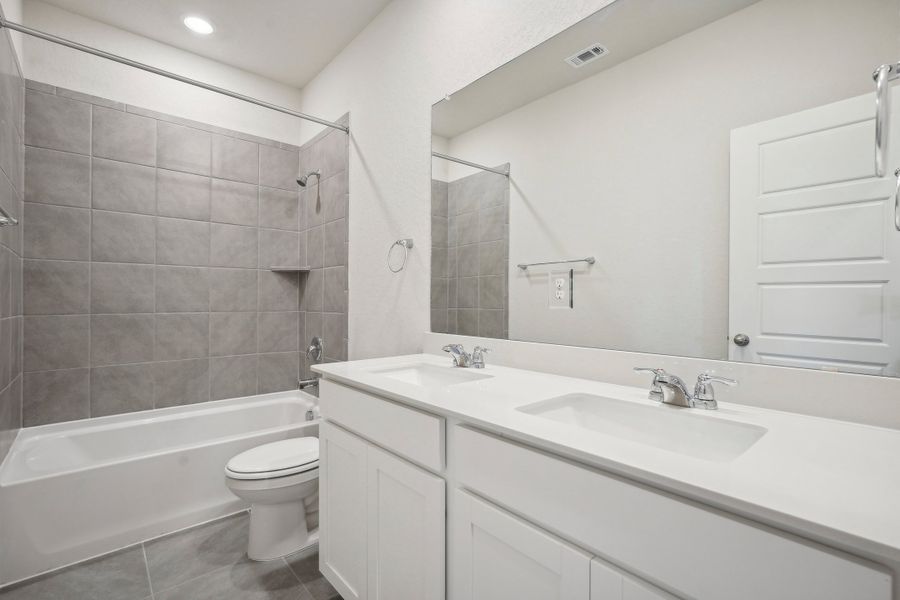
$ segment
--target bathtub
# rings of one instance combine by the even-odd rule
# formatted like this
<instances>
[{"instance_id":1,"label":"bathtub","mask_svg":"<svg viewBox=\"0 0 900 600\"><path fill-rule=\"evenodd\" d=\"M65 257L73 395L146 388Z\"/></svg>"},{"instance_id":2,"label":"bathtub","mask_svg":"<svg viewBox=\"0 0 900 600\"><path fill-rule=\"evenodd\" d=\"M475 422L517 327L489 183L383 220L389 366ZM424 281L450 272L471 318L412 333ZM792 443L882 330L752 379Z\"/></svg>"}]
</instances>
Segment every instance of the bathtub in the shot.
<instances>
[{"instance_id":1,"label":"bathtub","mask_svg":"<svg viewBox=\"0 0 900 600\"><path fill-rule=\"evenodd\" d=\"M257 445L292 437L318 435L318 421L305 421L306 411L318 403L314 397L298 390L21 429L0 469L0 586L247 508L226 488L223 470L231 456Z\"/></svg>"}]
</instances>

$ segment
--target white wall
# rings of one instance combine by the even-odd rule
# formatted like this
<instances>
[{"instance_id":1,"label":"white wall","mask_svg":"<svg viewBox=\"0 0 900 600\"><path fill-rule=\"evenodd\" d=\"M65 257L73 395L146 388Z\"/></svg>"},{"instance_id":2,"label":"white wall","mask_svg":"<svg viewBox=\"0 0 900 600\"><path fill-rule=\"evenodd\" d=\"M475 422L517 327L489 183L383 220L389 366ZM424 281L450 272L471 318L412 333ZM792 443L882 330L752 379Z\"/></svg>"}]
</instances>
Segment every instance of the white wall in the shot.
<instances>
[{"instance_id":1,"label":"white wall","mask_svg":"<svg viewBox=\"0 0 900 600\"><path fill-rule=\"evenodd\" d=\"M898 25L895 0L817 0L813 19L808 0L765 0L449 140L448 153L487 165L511 162L510 263L592 255L598 257L594 267L576 269L575 310L548 310L546 270L530 274L510 268L510 339L515 339L724 359L727 355L728 316L729 134L731 129L872 91L872 68L897 54ZM452 181L471 171L453 164L448 175Z\"/></svg>"},{"instance_id":2,"label":"white wall","mask_svg":"<svg viewBox=\"0 0 900 600\"><path fill-rule=\"evenodd\" d=\"M349 111L351 123L350 162L350 253L349 266L350 312L349 330L350 357L354 359L415 351L421 348L421 333L429 328L430 302L430 108L434 102L608 4L612 0L395 0L303 90L303 110L322 115L338 115ZM414 237L416 244L406 270L394 276L387 270L385 258L389 245L397 238ZM317 129L304 128L303 139L311 137Z\"/></svg>"},{"instance_id":3,"label":"white wall","mask_svg":"<svg viewBox=\"0 0 900 600\"><path fill-rule=\"evenodd\" d=\"M25 72L26 78L222 127L298 145L301 125L299 119L106 60L33 38L25 38ZM296 110L300 107L300 90L74 14L36 0L25 0L24 19L26 25L147 64ZM326 118L339 116L343 113L335 109L322 116Z\"/></svg>"}]
</instances>

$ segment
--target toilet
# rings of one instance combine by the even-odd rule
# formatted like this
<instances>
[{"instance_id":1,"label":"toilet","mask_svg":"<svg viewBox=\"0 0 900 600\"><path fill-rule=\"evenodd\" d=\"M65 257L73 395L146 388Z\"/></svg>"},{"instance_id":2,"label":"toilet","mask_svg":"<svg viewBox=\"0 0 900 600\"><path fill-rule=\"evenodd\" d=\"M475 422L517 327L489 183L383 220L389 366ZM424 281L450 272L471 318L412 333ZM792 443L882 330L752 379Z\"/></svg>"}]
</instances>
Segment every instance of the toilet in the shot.
<instances>
[{"instance_id":1,"label":"toilet","mask_svg":"<svg viewBox=\"0 0 900 600\"><path fill-rule=\"evenodd\" d=\"M234 456L227 464L225 471L227 487L237 496L250 503L250 518L248 556L251 560L263 561L277 559L315 544L318 539L318 527L308 527L307 517L317 517L319 440L314 437L300 437L264 444Z\"/></svg>"}]
</instances>

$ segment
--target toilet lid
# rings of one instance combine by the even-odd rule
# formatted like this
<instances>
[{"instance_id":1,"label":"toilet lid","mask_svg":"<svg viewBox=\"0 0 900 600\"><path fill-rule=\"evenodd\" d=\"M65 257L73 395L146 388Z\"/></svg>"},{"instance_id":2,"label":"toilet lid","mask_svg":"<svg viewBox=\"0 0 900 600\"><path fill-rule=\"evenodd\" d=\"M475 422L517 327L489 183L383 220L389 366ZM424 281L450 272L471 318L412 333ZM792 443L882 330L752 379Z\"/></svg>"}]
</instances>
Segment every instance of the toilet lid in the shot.
<instances>
[{"instance_id":1,"label":"toilet lid","mask_svg":"<svg viewBox=\"0 0 900 600\"><path fill-rule=\"evenodd\" d=\"M318 467L319 449L319 440L314 437L302 437L283 440L258 446L235 456L227 464L226 468L229 474L241 479L252 479L285 476L310 470Z\"/></svg>"}]
</instances>

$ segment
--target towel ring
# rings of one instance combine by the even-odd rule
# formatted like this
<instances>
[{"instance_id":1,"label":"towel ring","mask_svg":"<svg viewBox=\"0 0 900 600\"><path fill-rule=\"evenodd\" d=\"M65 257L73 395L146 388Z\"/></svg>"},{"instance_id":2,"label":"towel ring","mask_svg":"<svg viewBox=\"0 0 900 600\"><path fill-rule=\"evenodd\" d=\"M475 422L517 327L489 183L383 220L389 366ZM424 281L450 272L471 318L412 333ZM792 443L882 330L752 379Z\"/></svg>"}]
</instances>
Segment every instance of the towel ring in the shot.
<instances>
[{"instance_id":1,"label":"towel ring","mask_svg":"<svg viewBox=\"0 0 900 600\"><path fill-rule=\"evenodd\" d=\"M401 271L405 268L408 259L409 251L414 245L413 239L398 239L390 247L388 251L387 260L389 270L393 273L397 273ZM400 246L404 251L402 262L398 269L394 269L391 262L392 255L394 248Z\"/></svg>"}]
</instances>

